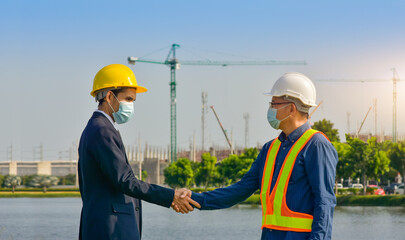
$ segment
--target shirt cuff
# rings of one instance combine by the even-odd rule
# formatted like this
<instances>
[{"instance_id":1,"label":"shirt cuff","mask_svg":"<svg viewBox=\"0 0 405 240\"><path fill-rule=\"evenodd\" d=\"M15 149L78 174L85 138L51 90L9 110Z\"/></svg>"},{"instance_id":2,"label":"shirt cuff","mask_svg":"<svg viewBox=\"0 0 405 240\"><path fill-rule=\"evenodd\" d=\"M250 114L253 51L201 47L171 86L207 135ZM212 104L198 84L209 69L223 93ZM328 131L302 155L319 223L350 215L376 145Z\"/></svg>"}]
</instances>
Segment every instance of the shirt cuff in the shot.
<instances>
[{"instance_id":1,"label":"shirt cuff","mask_svg":"<svg viewBox=\"0 0 405 240\"><path fill-rule=\"evenodd\" d=\"M200 211L201 210L204 208L203 203L204 201L204 197L202 193L198 193L192 192L192 196L191 197L194 201L198 202L201 206L201 207Z\"/></svg>"}]
</instances>

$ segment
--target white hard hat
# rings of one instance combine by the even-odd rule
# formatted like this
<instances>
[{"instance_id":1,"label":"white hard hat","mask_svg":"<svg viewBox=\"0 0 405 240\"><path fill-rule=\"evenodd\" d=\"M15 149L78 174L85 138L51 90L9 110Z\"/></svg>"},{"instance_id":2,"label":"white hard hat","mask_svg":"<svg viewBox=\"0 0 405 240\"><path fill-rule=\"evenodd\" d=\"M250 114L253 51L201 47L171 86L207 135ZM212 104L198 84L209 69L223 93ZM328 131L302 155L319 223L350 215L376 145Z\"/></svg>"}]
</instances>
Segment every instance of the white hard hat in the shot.
<instances>
[{"instance_id":1,"label":"white hard hat","mask_svg":"<svg viewBox=\"0 0 405 240\"><path fill-rule=\"evenodd\" d=\"M279 97L285 96L290 97L297 99L301 101L303 105L310 106L316 106L315 102L316 100L316 90L314 85L310 79L304 75L300 73L292 72L294 73L286 73L276 81L272 88L270 92L265 93L263 94L272 96Z\"/></svg>"}]
</instances>

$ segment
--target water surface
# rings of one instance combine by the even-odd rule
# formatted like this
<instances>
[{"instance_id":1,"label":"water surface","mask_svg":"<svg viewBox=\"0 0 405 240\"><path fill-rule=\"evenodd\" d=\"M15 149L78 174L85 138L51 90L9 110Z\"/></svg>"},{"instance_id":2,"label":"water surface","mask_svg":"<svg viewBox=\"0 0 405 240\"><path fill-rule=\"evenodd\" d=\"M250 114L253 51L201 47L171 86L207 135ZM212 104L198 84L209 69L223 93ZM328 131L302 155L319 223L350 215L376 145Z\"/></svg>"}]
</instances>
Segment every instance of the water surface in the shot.
<instances>
[{"instance_id":1,"label":"water surface","mask_svg":"<svg viewBox=\"0 0 405 240\"><path fill-rule=\"evenodd\" d=\"M196 240L225 239L240 240L249 239L260 239L261 231L261 208L242 205L229 209L210 211L201 211L197 210L187 215L178 214L171 210L144 202L143 207L143 240L157 240L168 239L185 240L192 239ZM64 240L77 239L81 206L81 198L17 198L13 199L1 198L0 203L0 240L6 239L15 240L19 239L50 240ZM333 239L340 240L357 239L355 240L405 239L405 207L336 207L333 226Z\"/></svg>"}]
</instances>

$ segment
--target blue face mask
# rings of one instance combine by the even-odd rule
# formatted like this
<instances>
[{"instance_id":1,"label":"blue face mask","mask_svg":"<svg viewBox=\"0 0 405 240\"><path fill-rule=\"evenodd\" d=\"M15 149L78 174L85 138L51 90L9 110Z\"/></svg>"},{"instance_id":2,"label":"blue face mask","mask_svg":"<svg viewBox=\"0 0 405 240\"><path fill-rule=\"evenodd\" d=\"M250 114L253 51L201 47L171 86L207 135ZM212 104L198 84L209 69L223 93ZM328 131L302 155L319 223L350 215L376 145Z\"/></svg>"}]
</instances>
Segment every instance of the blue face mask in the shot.
<instances>
[{"instance_id":1,"label":"blue face mask","mask_svg":"<svg viewBox=\"0 0 405 240\"><path fill-rule=\"evenodd\" d=\"M282 120L278 120L276 117L277 115L277 111L286 107L290 105L290 104L287 105L278 109L275 109L271 107L269 107L267 114L267 118L269 123L274 129L278 130L281 122L285 120L291 116L289 115L283 119Z\"/></svg>"},{"instance_id":2,"label":"blue face mask","mask_svg":"<svg viewBox=\"0 0 405 240\"><path fill-rule=\"evenodd\" d=\"M113 112L112 114L114 119L117 124L122 124L127 122L131 119L134 114L134 103L132 102L119 101L115 95L114 96L119 103L119 109L116 113L114 110L110 104L109 104Z\"/></svg>"}]
</instances>

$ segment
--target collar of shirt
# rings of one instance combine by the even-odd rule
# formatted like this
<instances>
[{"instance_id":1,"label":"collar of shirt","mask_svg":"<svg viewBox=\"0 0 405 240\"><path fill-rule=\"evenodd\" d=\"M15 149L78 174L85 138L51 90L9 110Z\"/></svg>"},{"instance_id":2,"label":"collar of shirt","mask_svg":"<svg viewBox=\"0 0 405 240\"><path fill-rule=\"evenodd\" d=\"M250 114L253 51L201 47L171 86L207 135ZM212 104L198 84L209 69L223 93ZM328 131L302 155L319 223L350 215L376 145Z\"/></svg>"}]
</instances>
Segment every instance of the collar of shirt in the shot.
<instances>
[{"instance_id":1,"label":"collar of shirt","mask_svg":"<svg viewBox=\"0 0 405 240\"><path fill-rule=\"evenodd\" d=\"M118 132L118 128L117 125L110 116L103 111L97 109L97 110L94 111L97 112L98 112L103 114L111 123Z\"/></svg>"},{"instance_id":2,"label":"collar of shirt","mask_svg":"<svg viewBox=\"0 0 405 240\"><path fill-rule=\"evenodd\" d=\"M279 136L278 139L282 142L283 142L288 139L289 141L294 142L298 140L302 135L304 132L311 128L309 122L307 122L305 123L296 129L286 137L286 135L283 131Z\"/></svg>"}]
</instances>

